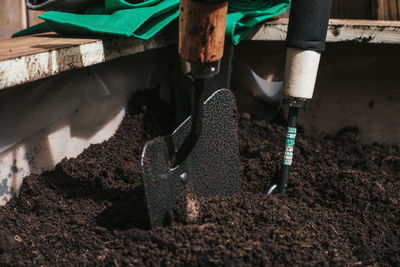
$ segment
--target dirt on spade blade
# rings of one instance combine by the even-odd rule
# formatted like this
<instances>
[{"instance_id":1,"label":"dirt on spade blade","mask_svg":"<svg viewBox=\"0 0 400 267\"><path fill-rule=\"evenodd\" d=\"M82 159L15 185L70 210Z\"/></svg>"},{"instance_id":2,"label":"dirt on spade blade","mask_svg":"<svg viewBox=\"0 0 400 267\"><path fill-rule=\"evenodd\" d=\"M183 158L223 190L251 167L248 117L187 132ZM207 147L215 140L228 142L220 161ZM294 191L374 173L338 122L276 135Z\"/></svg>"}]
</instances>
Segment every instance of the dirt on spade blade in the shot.
<instances>
[{"instance_id":1,"label":"dirt on spade blade","mask_svg":"<svg viewBox=\"0 0 400 267\"><path fill-rule=\"evenodd\" d=\"M199 209L195 220L182 219L174 221L170 227L149 230L140 172L140 156L145 142L162 133L159 123L155 123L156 113L150 112L157 104L143 93L133 98L130 112L125 118L116 134L109 140L101 144L91 146L75 159L64 160L52 171L30 176L25 179L19 196L14 198L5 206L0 208L0 265L104 265L108 266L143 265L248 265L352 265L400 265L400 152L398 146L374 144L366 146L359 143L360 133L356 128L348 128L332 136L308 137L299 132L296 142L293 170L291 174L287 195L266 196L267 188L279 172L285 133L284 127L252 119L248 113L240 116L240 139L242 192L234 197L199 198L195 206Z\"/></svg>"}]
</instances>

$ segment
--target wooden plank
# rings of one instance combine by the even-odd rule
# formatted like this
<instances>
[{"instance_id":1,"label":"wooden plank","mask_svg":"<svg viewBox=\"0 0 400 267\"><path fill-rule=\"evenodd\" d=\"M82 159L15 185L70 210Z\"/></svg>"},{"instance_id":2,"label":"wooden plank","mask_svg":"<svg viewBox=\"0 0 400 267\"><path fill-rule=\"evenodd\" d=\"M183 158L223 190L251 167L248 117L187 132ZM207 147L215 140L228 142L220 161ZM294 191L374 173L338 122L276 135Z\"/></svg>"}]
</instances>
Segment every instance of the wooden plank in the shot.
<instances>
[{"instance_id":1,"label":"wooden plank","mask_svg":"<svg viewBox=\"0 0 400 267\"><path fill-rule=\"evenodd\" d=\"M400 55L397 51L399 46L387 45L378 45L364 43L356 46L350 43L328 44L326 52L322 57L316 88L311 109L305 111L300 114L299 120L308 132L312 132L312 128L332 135L344 127L356 126L362 131L361 140L364 143L378 142L400 145L400 117L396 114L400 114L400 96L399 91L400 77L398 73L398 65Z\"/></svg>"},{"instance_id":2,"label":"wooden plank","mask_svg":"<svg viewBox=\"0 0 400 267\"><path fill-rule=\"evenodd\" d=\"M277 16L277 18L289 18L290 12L290 8L288 9L283 13Z\"/></svg>"},{"instance_id":3,"label":"wooden plank","mask_svg":"<svg viewBox=\"0 0 400 267\"><path fill-rule=\"evenodd\" d=\"M10 38L12 34L22 29L26 28L27 23L26 20L26 13L25 4L23 0L1 0L0 17L0 39Z\"/></svg>"},{"instance_id":4,"label":"wooden plank","mask_svg":"<svg viewBox=\"0 0 400 267\"><path fill-rule=\"evenodd\" d=\"M100 143L112 137L121 123L125 113L125 105L129 99L129 95L111 95L87 103L74 112L57 120L0 154L0 176L4 183L5 179L8 190L0 198L0 206L5 205L13 196L13 192L18 193L24 178L31 174L38 174L44 171L53 169L62 159L76 157L92 144ZM17 172L10 172L10 168L17 169ZM97 115L102 113L102 117Z\"/></svg>"},{"instance_id":5,"label":"wooden plank","mask_svg":"<svg viewBox=\"0 0 400 267\"><path fill-rule=\"evenodd\" d=\"M29 27L30 27L43 22L43 20L38 18L38 16L39 16L45 12L41 11L28 10L27 13L28 17L27 22Z\"/></svg>"},{"instance_id":6,"label":"wooden plank","mask_svg":"<svg viewBox=\"0 0 400 267\"><path fill-rule=\"evenodd\" d=\"M131 39L119 39L75 38L61 37L53 33L48 33L0 41L0 90L6 88L47 77L66 71L90 66L124 56L130 55L149 50L166 46L176 42L177 37L171 34L165 35L159 35L149 40Z\"/></svg>"},{"instance_id":7,"label":"wooden plank","mask_svg":"<svg viewBox=\"0 0 400 267\"><path fill-rule=\"evenodd\" d=\"M398 20L400 20L400 1L398 0L397 8Z\"/></svg>"},{"instance_id":8,"label":"wooden plank","mask_svg":"<svg viewBox=\"0 0 400 267\"><path fill-rule=\"evenodd\" d=\"M79 38L70 38L57 36L56 34L38 34L40 35L26 36L18 38L10 39L0 41L0 61L6 61L4 60L14 59L31 55L43 53L67 47L72 47L84 44L88 44L102 40L97 39Z\"/></svg>"},{"instance_id":9,"label":"wooden plank","mask_svg":"<svg viewBox=\"0 0 400 267\"><path fill-rule=\"evenodd\" d=\"M372 19L371 9L372 7L371 0L333 0L331 10L331 18L338 19ZM277 18L289 18L290 8L283 13L277 16Z\"/></svg>"},{"instance_id":10,"label":"wooden plank","mask_svg":"<svg viewBox=\"0 0 400 267\"><path fill-rule=\"evenodd\" d=\"M332 5L331 14L331 18L344 19L371 19L371 0L333 0Z\"/></svg>"},{"instance_id":11,"label":"wooden plank","mask_svg":"<svg viewBox=\"0 0 400 267\"><path fill-rule=\"evenodd\" d=\"M66 157L75 157L91 144L102 142L112 136L123 118L126 105L133 94L138 91L148 88L150 79L158 78L152 76L156 51L149 51L143 53L114 60L85 69L57 75L48 79L38 81L15 87L1 92L0 105L0 125L7 125L0 132L0 184L4 185L0 193L0 207L12 194L10 187L17 191L24 176L30 173L39 173L45 169L51 169L61 160ZM167 64L160 71L164 73L170 72ZM164 49L170 50L171 46ZM4 200L4 192L7 196Z\"/></svg>"},{"instance_id":12,"label":"wooden plank","mask_svg":"<svg viewBox=\"0 0 400 267\"><path fill-rule=\"evenodd\" d=\"M400 44L400 21L386 21L364 20L353 20L331 19L329 24L326 42L357 42L380 43ZM250 40L263 41L284 41L286 37L288 21L288 19L282 18L265 24L256 30L249 38Z\"/></svg>"},{"instance_id":13,"label":"wooden plank","mask_svg":"<svg viewBox=\"0 0 400 267\"><path fill-rule=\"evenodd\" d=\"M374 19L383 20L398 20L400 19L400 15L399 10L400 0L372 0L372 11L373 17Z\"/></svg>"},{"instance_id":14,"label":"wooden plank","mask_svg":"<svg viewBox=\"0 0 400 267\"><path fill-rule=\"evenodd\" d=\"M360 44L352 43L328 43L327 48L322 56L315 90L310 109L301 110L298 119L300 124L308 135L317 132L321 132L333 135L341 129L345 127L357 126L362 132L361 141L365 143L379 142L400 145L400 99L398 67L400 56L397 45L381 45L364 43ZM238 56L235 60L239 59L250 67L257 75L266 80L273 81L281 81L283 76L283 59L285 55L285 48L279 42L245 42L236 49ZM254 101L254 95L248 92L250 83L242 73L235 71L239 68L234 66L233 81L233 88L238 100L239 110L255 113L262 114L263 106L260 101Z\"/></svg>"},{"instance_id":15,"label":"wooden plank","mask_svg":"<svg viewBox=\"0 0 400 267\"><path fill-rule=\"evenodd\" d=\"M114 38L101 39L97 38L81 38L63 37L49 33L17 38L10 40L0 40L0 90L6 88L54 75L68 70L86 67L113 59L177 43L177 31L165 32L147 41L138 39ZM400 21L347 20L331 19L327 36L327 42L356 42L379 43L400 44ZM258 28L247 39L257 41L285 41L288 19L283 18L265 24Z\"/></svg>"}]
</instances>

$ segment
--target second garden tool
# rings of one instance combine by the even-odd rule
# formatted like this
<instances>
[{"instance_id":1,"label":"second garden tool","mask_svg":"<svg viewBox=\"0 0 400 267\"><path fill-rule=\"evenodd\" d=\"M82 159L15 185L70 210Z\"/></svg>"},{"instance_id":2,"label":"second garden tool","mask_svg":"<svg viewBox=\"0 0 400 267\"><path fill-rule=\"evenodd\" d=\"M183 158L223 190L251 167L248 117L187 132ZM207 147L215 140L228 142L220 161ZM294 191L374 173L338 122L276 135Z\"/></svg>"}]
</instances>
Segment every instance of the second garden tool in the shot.
<instances>
[{"instance_id":1,"label":"second garden tool","mask_svg":"<svg viewBox=\"0 0 400 267\"><path fill-rule=\"evenodd\" d=\"M291 6L287 37L286 38L287 49L284 80L284 104L288 104L289 108L285 147L280 176L276 182L272 184L267 193L270 194L276 189L281 193L286 193L288 180L293 158L295 140L297 128L296 124L299 108L306 108L312 98L318 70L321 53L325 48L325 43L331 7L331 0L293 0Z\"/></svg>"}]
</instances>

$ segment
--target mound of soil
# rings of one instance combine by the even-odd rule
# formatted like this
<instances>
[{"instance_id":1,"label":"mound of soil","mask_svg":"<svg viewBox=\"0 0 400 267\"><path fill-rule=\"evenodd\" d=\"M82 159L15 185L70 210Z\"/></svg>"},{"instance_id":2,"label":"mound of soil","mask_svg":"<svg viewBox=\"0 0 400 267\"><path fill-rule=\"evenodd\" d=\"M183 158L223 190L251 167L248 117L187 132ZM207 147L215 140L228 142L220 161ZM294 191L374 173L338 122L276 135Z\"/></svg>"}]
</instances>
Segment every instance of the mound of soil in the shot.
<instances>
[{"instance_id":1,"label":"mound of soil","mask_svg":"<svg viewBox=\"0 0 400 267\"><path fill-rule=\"evenodd\" d=\"M75 159L63 160L54 170L27 177L24 181L20 194L0 209L0 265L172 265L291 265L295 264L376 265L400 265L400 148L396 146L374 144L367 146L359 144L360 132L355 128L344 129L335 136L306 137L301 133L297 136L293 167L288 188L288 194L266 196L267 188L279 172L285 133L284 127L252 119L249 114L243 114L240 119L240 140L242 191L239 195L230 198L220 196L200 199L200 211L196 223L178 219L169 227L149 230L140 172L140 155L146 141L162 133L151 115L147 97L143 94L134 98L132 108L113 137L104 143L91 146Z\"/></svg>"}]
</instances>

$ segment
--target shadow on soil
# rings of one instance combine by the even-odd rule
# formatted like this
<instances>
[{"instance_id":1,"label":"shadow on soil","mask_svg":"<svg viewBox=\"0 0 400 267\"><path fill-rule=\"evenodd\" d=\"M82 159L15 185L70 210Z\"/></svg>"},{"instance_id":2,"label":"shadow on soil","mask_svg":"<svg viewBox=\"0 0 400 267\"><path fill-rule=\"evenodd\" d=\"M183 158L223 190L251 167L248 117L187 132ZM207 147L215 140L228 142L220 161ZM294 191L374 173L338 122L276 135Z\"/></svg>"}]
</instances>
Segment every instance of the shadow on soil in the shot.
<instances>
[{"instance_id":1,"label":"shadow on soil","mask_svg":"<svg viewBox=\"0 0 400 267\"><path fill-rule=\"evenodd\" d=\"M112 204L98 214L95 219L97 224L110 230L126 230L131 228L150 229L150 225L147 212L144 189L142 184L127 189L111 188L106 180L98 177L85 179L77 179L68 174L57 166L55 170L47 173L47 180L51 186L66 198L77 199L91 199L96 202L101 202L107 200Z\"/></svg>"}]
</instances>

